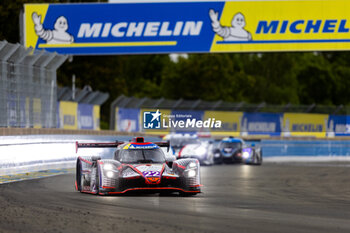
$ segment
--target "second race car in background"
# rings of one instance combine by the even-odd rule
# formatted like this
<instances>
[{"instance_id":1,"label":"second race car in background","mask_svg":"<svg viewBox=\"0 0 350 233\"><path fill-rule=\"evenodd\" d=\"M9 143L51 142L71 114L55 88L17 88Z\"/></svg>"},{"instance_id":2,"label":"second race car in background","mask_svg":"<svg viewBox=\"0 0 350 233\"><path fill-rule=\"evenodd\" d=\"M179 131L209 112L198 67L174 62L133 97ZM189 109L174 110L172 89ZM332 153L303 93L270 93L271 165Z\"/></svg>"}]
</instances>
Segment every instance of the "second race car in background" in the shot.
<instances>
[{"instance_id":1,"label":"second race car in background","mask_svg":"<svg viewBox=\"0 0 350 233\"><path fill-rule=\"evenodd\" d=\"M214 163L240 163L260 165L262 164L262 152L260 147L256 147L254 143L250 148L243 140L244 139L229 137L223 139L218 145L218 146L214 151Z\"/></svg>"},{"instance_id":2,"label":"second race car in background","mask_svg":"<svg viewBox=\"0 0 350 233\"><path fill-rule=\"evenodd\" d=\"M204 140L205 139L185 145L179 152L178 154L178 158L194 158L198 159L201 165L213 165L214 163L213 142L210 140Z\"/></svg>"},{"instance_id":3,"label":"second race car in background","mask_svg":"<svg viewBox=\"0 0 350 233\"><path fill-rule=\"evenodd\" d=\"M194 144L199 143L199 140L197 135L195 134L191 134L171 133L162 138L164 139L162 140L169 141L170 145L170 149L175 157L176 155L177 159L180 151L185 145L190 144Z\"/></svg>"},{"instance_id":4,"label":"second race car in background","mask_svg":"<svg viewBox=\"0 0 350 233\"><path fill-rule=\"evenodd\" d=\"M213 140L209 139L207 136L203 137L200 137L196 134L185 134L178 133L174 134L169 134L162 139L169 141L174 155L178 158L194 158L198 159L201 165L210 165L214 164L213 144Z\"/></svg>"}]
</instances>

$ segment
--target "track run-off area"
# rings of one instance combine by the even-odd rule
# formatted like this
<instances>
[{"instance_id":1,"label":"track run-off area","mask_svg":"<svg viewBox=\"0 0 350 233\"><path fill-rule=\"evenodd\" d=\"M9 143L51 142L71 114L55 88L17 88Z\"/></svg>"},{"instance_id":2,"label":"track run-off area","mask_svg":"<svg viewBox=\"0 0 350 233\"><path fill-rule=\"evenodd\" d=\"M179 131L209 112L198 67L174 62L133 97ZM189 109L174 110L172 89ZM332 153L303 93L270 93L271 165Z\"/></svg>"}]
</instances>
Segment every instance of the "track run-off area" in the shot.
<instances>
[{"instance_id":1,"label":"track run-off area","mask_svg":"<svg viewBox=\"0 0 350 233\"><path fill-rule=\"evenodd\" d=\"M51 177L0 184L0 232L280 232L350 232L350 163L332 163L266 163L261 166L237 165L221 165L206 167L201 166L202 193L192 197L183 197L178 195L138 194L119 196L100 196L78 193L74 188L74 173L63 174Z\"/></svg>"}]
</instances>

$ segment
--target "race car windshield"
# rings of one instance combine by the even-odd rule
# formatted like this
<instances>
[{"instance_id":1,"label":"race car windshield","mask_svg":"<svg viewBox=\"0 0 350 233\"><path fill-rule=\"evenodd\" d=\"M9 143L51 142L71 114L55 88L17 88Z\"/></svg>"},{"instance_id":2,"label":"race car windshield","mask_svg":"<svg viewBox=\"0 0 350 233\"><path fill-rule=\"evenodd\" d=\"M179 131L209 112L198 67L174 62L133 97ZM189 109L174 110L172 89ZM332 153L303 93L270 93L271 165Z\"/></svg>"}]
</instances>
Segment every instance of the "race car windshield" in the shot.
<instances>
[{"instance_id":1,"label":"race car windshield","mask_svg":"<svg viewBox=\"0 0 350 233\"><path fill-rule=\"evenodd\" d=\"M240 142L223 142L220 144L220 148L240 148L242 147L242 143Z\"/></svg>"},{"instance_id":2,"label":"race car windshield","mask_svg":"<svg viewBox=\"0 0 350 233\"><path fill-rule=\"evenodd\" d=\"M125 163L164 163L165 161L165 156L163 152L160 148L156 148L158 149L135 149L129 150L131 149L126 150L122 150L120 153L120 157L119 161Z\"/></svg>"}]
</instances>

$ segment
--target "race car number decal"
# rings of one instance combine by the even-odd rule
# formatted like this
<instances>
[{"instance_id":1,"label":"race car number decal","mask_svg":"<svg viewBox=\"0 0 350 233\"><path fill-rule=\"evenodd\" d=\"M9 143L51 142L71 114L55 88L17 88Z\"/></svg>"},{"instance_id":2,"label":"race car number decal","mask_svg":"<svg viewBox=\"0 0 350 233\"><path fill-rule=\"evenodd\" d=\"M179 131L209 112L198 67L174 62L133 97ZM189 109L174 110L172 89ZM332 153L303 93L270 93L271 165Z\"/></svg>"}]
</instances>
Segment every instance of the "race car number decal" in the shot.
<instances>
[{"instance_id":1,"label":"race car number decal","mask_svg":"<svg viewBox=\"0 0 350 233\"><path fill-rule=\"evenodd\" d=\"M151 177L160 176L160 172L158 171L144 171L143 174L145 177Z\"/></svg>"}]
</instances>

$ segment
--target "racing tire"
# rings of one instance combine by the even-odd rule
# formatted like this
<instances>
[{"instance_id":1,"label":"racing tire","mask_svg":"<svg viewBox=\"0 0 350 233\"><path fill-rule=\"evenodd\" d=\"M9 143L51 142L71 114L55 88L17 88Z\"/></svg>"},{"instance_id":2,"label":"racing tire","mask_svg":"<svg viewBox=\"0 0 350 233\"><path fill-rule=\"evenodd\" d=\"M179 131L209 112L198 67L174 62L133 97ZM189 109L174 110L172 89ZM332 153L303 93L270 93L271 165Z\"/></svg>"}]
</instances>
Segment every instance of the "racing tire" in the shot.
<instances>
[{"instance_id":1,"label":"racing tire","mask_svg":"<svg viewBox=\"0 0 350 233\"><path fill-rule=\"evenodd\" d=\"M214 159L214 164L219 164L217 165L223 164L223 158L221 157Z\"/></svg>"},{"instance_id":2,"label":"racing tire","mask_svg":"<svg viewBox=\"0 0 350 233\"><path fill-rule=\"evenodd\" d=\"M256 165L260 166L262 163L262 154L258 155L260 156L256 156L256 160L255 165Z\"/></svg>"},{"instance_id":3,"label":"racing tire","mask_svg":"<svg viewBox=\"0 0 350 233\"><path fill-rule=\"evenodd\" d=\"M260 155L258 161L257 165L262 165L263 160L262 155Z\"/></svg>"},{"instance_id":4,"label":"racing tire","mask_svg":"<svg viewBox=\"0 0 350 233\"><path fill-rule=\"evenodd\" d=\"M256 165L257 163L257 156L255 152L254 153L254 154L252 158L251 164Z\"/></svg>"},{"instance_id":5,"label":"racing tire","mask_svg":"<svg viewBox=\"0 0 350 233\"><path fill-rule=\"evenodd\" d=\"M82 183L83 185L82 181L81 168L80 160L78 158L76 168L76 178L75 183L76 181L76 187L77 191L83 192L82 191Z\"/></svg>"},{"instance_id":6,"label":"racing tire","mask_svg":"<svg viewBox=\"0 0 350 233\"><path fill-rule=\"evenodd\" d=\"M100 188L99 190L100 184L100 170L98 165L97 164L96 171L96 180L95 184L96 188L96 195L100 195Z\"/></svg>"}]
</instances>

